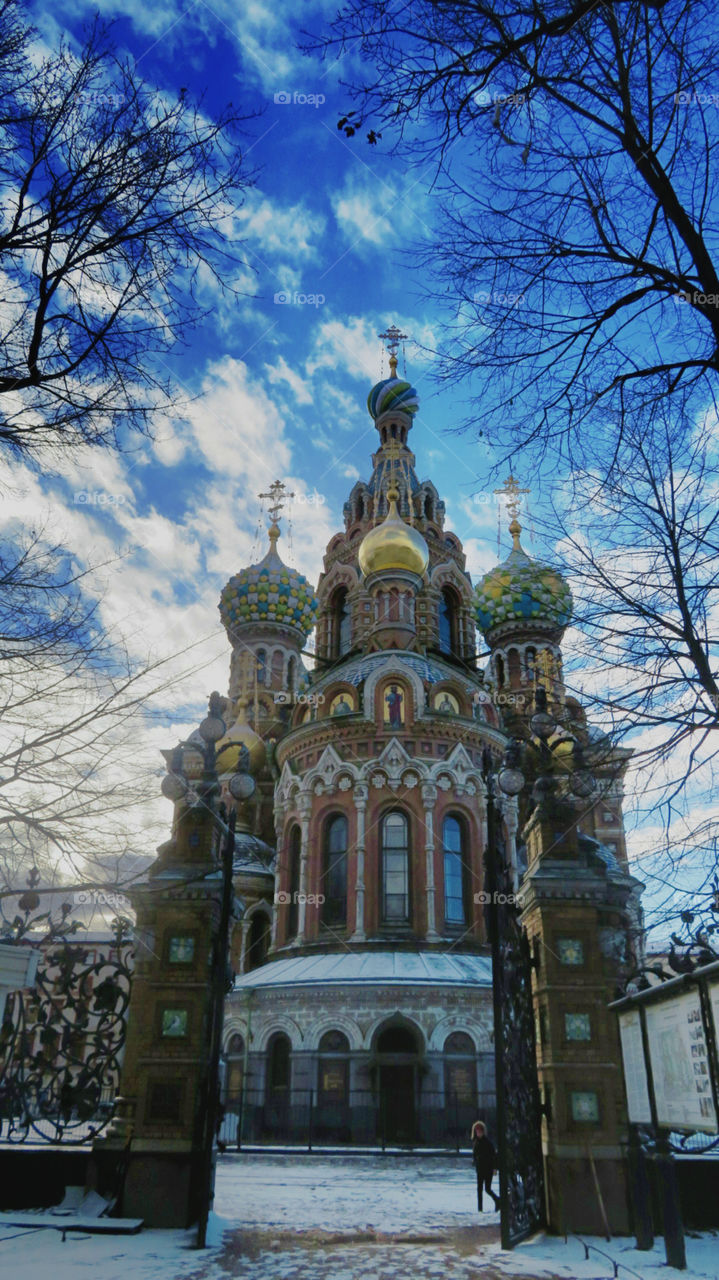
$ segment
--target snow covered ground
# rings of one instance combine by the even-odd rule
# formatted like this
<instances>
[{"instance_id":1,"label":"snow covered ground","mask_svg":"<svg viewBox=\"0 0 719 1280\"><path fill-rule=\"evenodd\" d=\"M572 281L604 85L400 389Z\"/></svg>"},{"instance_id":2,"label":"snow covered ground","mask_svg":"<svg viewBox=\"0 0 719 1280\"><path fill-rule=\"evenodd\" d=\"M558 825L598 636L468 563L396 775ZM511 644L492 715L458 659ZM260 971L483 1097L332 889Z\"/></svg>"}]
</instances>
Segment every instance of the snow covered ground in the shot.
<instances>
[{"instance_id":1,"label":"snow covered ground","mask_svg":"<svg viewBox=\"0 0 719 1280\"><path fill-rule=\"evenodd\" d=\"M651 1254L634 1251L631 1240L593 1241L609 1258L592 1251L588 1262L579 1241L540 1237L507 1254L500 1251L496 1213L477 1215L473 1171L468 1157L436 1158L286 1154L226 1155L219 1164L210 1248L200 1253L193 1249L194 1233L147 1231L135 1237L98 1237L69 1232L65 1244L55 1232L0 1228L0 1272L17 1280L207 1280L405 1280L533 1280L612 1280L616 1258L620 1280L678 1280L679 1274L664 1267L662 1241ZM682 1273L684 1280L719 1280L719 1235L687 1239L688 1270Z\"/></svg>"}]
</instances>

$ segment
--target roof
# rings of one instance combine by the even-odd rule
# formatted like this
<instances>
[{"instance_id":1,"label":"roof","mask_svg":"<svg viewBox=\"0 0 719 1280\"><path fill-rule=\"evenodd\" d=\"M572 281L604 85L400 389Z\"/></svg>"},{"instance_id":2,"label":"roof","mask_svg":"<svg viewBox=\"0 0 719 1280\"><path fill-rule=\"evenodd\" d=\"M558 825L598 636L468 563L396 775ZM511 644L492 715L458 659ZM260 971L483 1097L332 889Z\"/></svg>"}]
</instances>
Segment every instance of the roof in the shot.
<instances>
[{"instance_id":1,"label":"roof","mask_svg":"<svg viewBox=\"0 0 719 1280\"><path fill-rule=\"evenodd\" d=\"M492 982L491 959L487 956L452 952L362 951L290 956L276 959L236 979L235 989L324 985L406 985L490 987Z\"/></svg>"}]
</instances>

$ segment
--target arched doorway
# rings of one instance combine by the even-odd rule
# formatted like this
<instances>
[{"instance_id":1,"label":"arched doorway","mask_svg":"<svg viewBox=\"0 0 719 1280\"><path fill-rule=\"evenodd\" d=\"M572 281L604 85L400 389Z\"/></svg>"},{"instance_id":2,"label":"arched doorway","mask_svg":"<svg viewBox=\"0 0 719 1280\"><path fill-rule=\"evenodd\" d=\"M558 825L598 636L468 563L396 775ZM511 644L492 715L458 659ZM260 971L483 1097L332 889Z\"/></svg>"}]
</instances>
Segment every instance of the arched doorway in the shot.
<instances>
[{"instance_id":1,"label":"arched doorway","mask_svg":"<svg viewBox=\"0 0 719 1280\"><path fill-rule=\"evenodd\" d=\"M406 1023L394 1023L381 1030L376 1039L376 1063L378 1074L379 1114L380 1137L384 1145L409 1145L415 1142L417 1134L417 1110L418 1072L420 1053L419 1033Z\"/></svg>"}]
</instances>

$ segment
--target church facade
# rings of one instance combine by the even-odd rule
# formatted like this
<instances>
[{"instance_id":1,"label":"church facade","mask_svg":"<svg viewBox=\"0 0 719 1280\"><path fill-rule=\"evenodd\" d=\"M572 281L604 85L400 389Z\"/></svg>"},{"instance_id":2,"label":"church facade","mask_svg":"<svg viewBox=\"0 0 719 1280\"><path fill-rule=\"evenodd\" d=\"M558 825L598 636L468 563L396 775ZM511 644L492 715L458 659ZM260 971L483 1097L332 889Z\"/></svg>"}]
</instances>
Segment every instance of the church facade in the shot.
<instances>
[{"instance_id":1,"label":"church facade","mask_svg":"<svg viewBox=\"0 0 719 1280\"><path fill-rule=\"evenodd\" d=\"M508 558L473 587L460 540L445 525L445 506L431 481L418 479L409 438L418 403L415 389L397 375L396 342L390 341L390 376L372 388L367 403L379 437L369 479L355 484L344 506L344 528L330 540L316 593L300 572L284 564L278 551L281 485L273 485L268 552L260 563L235 573L222 593L220 611L232 648L226 736L218 745L219 771L228 778L242 758L258 780L254 798L240 809L234 887L245 908L233 935L234 988L227 1000L224 1031L225 1105L243 1142L303 1139L342 1143L440 1145L465 1140L473 1118L494 1118L492 991L484 872L487 832L484 766L498 767L511 738L526 738L536 687L544 686L560 740L582 742L601 786L581 817L581 836L606 858L624 864L621 753L599 747L578 702L566 694L560 642L572 612L569 588L557 570L528 556L521 545L516 484L507 484L513 546ZM502 798L501 844L520 892L523 865L517 800ZM302 660L312 628L317 632L312 670ZM477 630L487 640L488 654L477 657Z\"/></svg>"}]
</instances>

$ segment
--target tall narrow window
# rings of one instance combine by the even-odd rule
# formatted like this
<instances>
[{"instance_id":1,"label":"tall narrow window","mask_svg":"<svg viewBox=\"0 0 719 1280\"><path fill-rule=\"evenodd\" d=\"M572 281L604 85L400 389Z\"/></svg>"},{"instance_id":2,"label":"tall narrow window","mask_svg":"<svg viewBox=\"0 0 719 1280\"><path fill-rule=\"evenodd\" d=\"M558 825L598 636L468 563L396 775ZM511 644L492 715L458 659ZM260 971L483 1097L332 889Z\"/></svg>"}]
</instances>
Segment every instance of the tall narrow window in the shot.
<instances>
[{"instance_id":1,"label":"tall narrow window","mask_svg":"<svg viewBox=\"0 0 719 1280\"><path fill-rule=\"evenodd\" d=\"M449 587L442 590L439 605L439 648L444 653L458 655L458 614L456 597Z\"/></svg>"},{"instance_id":2,"label":"tall narrow window","mask_svg":"<svg viewBox=\"0 0 719 1280\"><path fill-rule=\"evenodd\" d=\"M496 655L495 660L495 668L498 687L501 688L505 685L505 669L504 660L501 655Z\"/></svg>"},{"instance_id":3,"label":"tall narrow window","mask_svg":"<svg viewBox=\"0 0 719 1280\"><path fill-rule=\"evenodd\" d=\"M348 601L348 593L346 588L342 587L337 589L332 599L332 656L336 658L350 651L351 641L351 616Z\"/></svg>"},{"instance_id":4,"label":"tall narrow window","mask_svg":"<svg viewBox=\"0 0 719 1280\"><path fill-rule=\"evenodd\" d=\"M330 818L326 823L324 848L323 877L321 891L325 900L321 908L321 919L323 924L334 927L346 924L347 902L347 848L348 830L346 817L341 814Z\"/></svg>"},{"instance_id":5,"label":"tall narrow window","mask_svg":"<svg viewBox=\"0 0 719 1280\"><path fill-rule=\"evenodd\" d=\"M256 668L257 682L260 684L266 684L267 664L267 657L265 649L258 649L256 656Z\"/></svg>"},{"instance_id":6,"label":"tall narrow window","mask_svg":"<svg viewBox=\"0 0 719 1280\"><path fill-rule=\"evenodd\" d=\"M408 923L410 919L409 886L409 848L407 819L401 812L393 811L384 816L381 827L381 915L383 923Z\"/></svg>"},{"instance_id":7,"label":"tall narrow window","mask_svg":"<svg viewBox=\"0 0 719 1280\"><path fill-rule=\"evenodd\" d=\"M457 817L451 815L444 819L443 828L444 885L445 921L448 925L461 925L467 923L466 888L466 855L463 825Z\"/></svg>"},{"instance_id":8,"label":"tall narrow window","mask_svg":"<svg viewBox=\"0 0 719 1280\"><path fill-rule=\"evenodd\" d=\"M290 1076L291 1045L288 1037L282 1033L277 1033L272 1038L268 1047L267 1076L267 1091L271 1098L289 1094Z\"/></svg>"},{"instance_id":9,"label":"tall narrow window","mask_svg":"<svg viewBox=\"0 0 719 1280\"><path fill-rule=\"evenodd\" d=\"M244 1061L244 1041L241 1035L233 1034L230 1039L225 1052L227 1066L226 1083L226 1104L229 1110L238 1101L242 1090Z\"/></svg>"},{"instance_id":10,"label":"tall narrow window","mask_svg":"<svg viewBox=\"0 0 719 1280\"><path fill-rule=\"evenodd\" d=\"M297 662L295 657L291 656L288 661L287 676L288 691L292 692L295 690L297 679Z\"/></svg>"},{"instance_id":11,"label":"tall narrow window","mask_svg":"<svg viewBox=\"0 0 719 1280\"><path fill-rule=\"evenodd\" d=\"M288 861L289 865L288 886L289 898L287 920L287 941L297 936L298 927L298 898L300 886L301 833L299 826L294 825L290 831Z\"/></svg>"},{"instance_id":12,"label":"tall narrow window","mask_svg":"<svg viewBox=\"0 0 719 1280\"><path fill-rule=\"evenodd\" d=\"M271 930L269 918L263 913L259 912L252 917L249 933L246 970L250 971L262 965L266 958L269 947Z\"/></svg>"}]
</instances>

